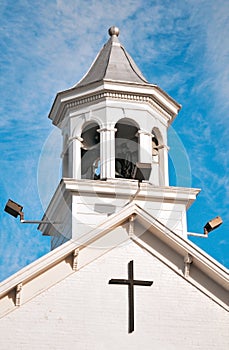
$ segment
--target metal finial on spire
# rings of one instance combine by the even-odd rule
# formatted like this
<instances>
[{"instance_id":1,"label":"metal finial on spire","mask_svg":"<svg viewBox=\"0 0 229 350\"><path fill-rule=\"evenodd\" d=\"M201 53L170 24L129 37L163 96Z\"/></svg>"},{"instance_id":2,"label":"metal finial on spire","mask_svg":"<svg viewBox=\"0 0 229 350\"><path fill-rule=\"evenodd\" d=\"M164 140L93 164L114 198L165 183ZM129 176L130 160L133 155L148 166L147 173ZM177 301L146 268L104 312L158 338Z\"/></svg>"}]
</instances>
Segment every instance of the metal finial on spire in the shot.
<instances>
[{"instance_id":1,"label":"metal finial on spire","mask_svg":"<svg viewBox=\"0 0 229 350\"><path fill-rule=\"evenodd\" d=\"M113 36L114 35L118 37L119 33L119 28L115 26L113 26L109 28L108 32L110 36Z\"/></svg>"}]
</instances>

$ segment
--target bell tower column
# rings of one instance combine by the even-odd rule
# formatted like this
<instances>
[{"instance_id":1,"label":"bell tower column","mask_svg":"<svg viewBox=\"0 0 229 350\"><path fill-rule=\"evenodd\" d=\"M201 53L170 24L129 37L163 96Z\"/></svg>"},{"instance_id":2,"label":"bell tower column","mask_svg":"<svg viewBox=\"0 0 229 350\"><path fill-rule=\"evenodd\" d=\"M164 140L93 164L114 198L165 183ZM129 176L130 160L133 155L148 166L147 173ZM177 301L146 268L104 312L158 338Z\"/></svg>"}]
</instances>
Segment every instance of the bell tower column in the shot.
<instances>
[{"instance_id":1,"label":"bell tower column","mask_svg":"<svg viewBox=\"0 0 229 350\"><path fill-rule=\"evenodd\" d=\"M161 155L162 153L163 165L163 169L162 173L163 181L161 185L164 186L169 186L169 177L168 160L168 152L169 148L165 145L164 146L160 151Z\"/></svg>"},{"instance_id":2,"label":"bell tower column","mask_svg":"<svg viewBox=\"0 0 229 350\"><path fill-rule=\"evenodd\" d=\"M114 179L115 177L115 132L118 130L112 125L107 125L107 126L96 131L100 132L100 157L101 159L100 164L101 168L100 177L102 179Z\"/></svg>"},{"instance_id":3,"label":"bell tower column","mask_svg":"<svg viewBox=\"0 0 229 350\"><path fill-rule=\"evenodd\" d=\"M151 147L152 141L152 134L142 129L138 131L139 137L139 147L140 145L139 154L139 161L142 163L152 163L152 152L151 154L152 145Z\"/></svg>"},{"instance_id":4,"label":"bell tower column","mask_svg":"<svg viewBox=\"0 0 229 350\"><path fill-rule=\"evenodd\" d=\"M81 179L81 147L83 139L79 136L75 136L70 139L71 144L70 151L71 156L70 159L72 160L71 162L70 177L74 178L75 179Z\"/></svg>"}]
</instances>

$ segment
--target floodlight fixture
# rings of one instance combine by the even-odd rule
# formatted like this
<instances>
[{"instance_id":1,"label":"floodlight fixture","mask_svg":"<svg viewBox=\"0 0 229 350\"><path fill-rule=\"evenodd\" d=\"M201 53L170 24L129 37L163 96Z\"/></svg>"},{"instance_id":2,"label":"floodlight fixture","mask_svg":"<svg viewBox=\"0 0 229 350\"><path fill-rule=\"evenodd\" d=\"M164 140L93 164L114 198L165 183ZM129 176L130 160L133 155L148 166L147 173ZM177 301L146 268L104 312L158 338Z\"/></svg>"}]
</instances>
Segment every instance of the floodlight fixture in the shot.
<instances>
[{"instance_id":1,"label":"floodlight fixture","mask_svg":"<svg viewBox=\"0 0 229 350\"><path fill-rule=\"evenodd\" d=\"M135 165L134 171L133 174L133 179L136 179L140 181L140 182L144 180L149 180L150 175L151 171L151 163L145 163L137 162Z\"/></svg>"},{"instance_id":2,"label":"floodlight fixture","mask_svg":"<svg viewBox=\"0 0 229 350\"><path fill-rule=\"evenodd\" d=\"M218 216L213 219L207 222L205 226L204 227L204 234L207 235L212 231L219 227L223 222L222 218L219 216Z\"/></svg>"},{"instance_id":3,"label":"floodlight fixture","mask_svg":"<svg viewBox=\"0 0 229 350\"><path fill-rule=\"evenodd\" d=\"M219 227L223 222L222 218L219 216L218 216L213 219L207 222L205 226L204 227L204 232L203 234L197 233L188 232L188 236L193 236L205 238L208 238L208 234L212 231Z\"/></svg>"},{"instance_id":4,"label":"floodlight fixture","mask_svg":"<svg viewBox=\"0 0 229 350\"><path fill-rule=\"evenodd\" d=\"M49 221L44 221L38 220L40 221L32 220L24 220L23 206L17 203L10 199L9 199L6 204L4 210L6 212L16 218L19 216L20 216L20 221L21 223L32 224L47 224L51 222Z\"/></svg>"},{"instance_id":5,"label":"floodlight fixture","mask_svg":"<svg viewBox=\"0 0 229 350\"><path fill-rule=\"evenodd\" d=\"M15 202L10 199L9 199L4 209L7 213L15 217L16 218L17 218L19 214L20 216L20 220L24 219L24 213L22 212L23 208L23 206Z\"/></svg>"}]
</instances>

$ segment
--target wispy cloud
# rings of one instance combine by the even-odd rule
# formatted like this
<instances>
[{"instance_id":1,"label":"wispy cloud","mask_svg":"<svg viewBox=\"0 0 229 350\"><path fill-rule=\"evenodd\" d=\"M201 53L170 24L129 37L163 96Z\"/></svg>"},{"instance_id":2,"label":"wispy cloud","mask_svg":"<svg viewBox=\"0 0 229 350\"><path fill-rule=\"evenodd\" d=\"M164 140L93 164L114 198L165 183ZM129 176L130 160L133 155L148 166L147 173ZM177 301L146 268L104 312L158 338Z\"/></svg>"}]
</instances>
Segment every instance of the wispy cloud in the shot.
<instances>
[{"instance_id":1,"label":"wispy cloud","mask_svg":"<svg viewBox=\"0 0 229 350\"><path fill-rule=\"evenodd\" d=\"M112 25L120 26L120 40L139 66L149 81L157 84L169 93L184 106L174 125L189 156L194 186L201 187L212 213L216 202L226 216L228 196L228 158L229 69L228 60L229 4L227 0L214 1L180 0L172 2L168 0L163 1L115 0L111 2L103 0L89 0L84 2L75 0L37 1L30 2L23 0L16 1L6 0L0 2L1 25L0 30L0 72L1 76L0 83L1 98L0 111L0 137L1 157L0 161L1 185L1 204L10 196L23 202L29 210L27 214L33 218L35 210L42 215L42 209L37 188L37 169L42 147L53 128L47 116L56 92L73 86L86 72L97 53L108 39L107 29ZM4 241L3 235L12 227L10 223L3 220L3 228L0 234L2 245ZM17 263L19 267L29 260L18 253ZM3 252L7 261L14 244ZM23 244L17 247L17 252L23 252ZM22 243L26 239L22 234ZM30 246L31 252L35 248Z\"/></svg>"}]
</instances>

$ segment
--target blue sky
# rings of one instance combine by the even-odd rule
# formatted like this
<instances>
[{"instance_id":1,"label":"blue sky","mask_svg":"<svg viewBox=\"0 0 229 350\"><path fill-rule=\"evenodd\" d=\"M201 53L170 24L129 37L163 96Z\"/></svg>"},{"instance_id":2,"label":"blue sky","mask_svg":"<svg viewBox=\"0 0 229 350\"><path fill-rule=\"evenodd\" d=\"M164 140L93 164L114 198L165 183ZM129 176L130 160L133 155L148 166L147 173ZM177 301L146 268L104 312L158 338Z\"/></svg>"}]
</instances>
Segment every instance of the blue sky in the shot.
<instances>
[{"instance_id":1,"label":"blue sky","mask_svg":"<svg viewBox=\"0 0 229 350\"><path fill-rule=\"evenodd\" d=\"M229 4L227 0L152 1L138 0L113 1L97 0L79 1L45 0L0 0L0 149L1 153L0 212L0 280L4 279L21 268L49 251L49 238L42 236L35 226L21 224L3 211L6 201L10 198L24 205L26 219L40 219L46 204L59 181L58 160L61 144L60 136L47 117L56 93L72 86L85 74L99 50L108 39L107 29L113 24L120 28L120 40L149 81L158 85L182 105L182 109L173 124L169 134L170 157L175 165L171 165L171 184L201 188L201 192L188 214L188 227L190 232L202 232L202 228L208 220L218 215L222 217L224 222L222 226L210 234L208 239L191 239L209 254L225 266L229 267L229 213L228 209L229 189L228 175L229 91ZM45 151L51 149L58 169L47 175L42 167ZM48 189L40 189L39 178L41 173L52 181ZM180 166L180 159L184 160L184 165Z\"/></svg>"}]
</instances>

